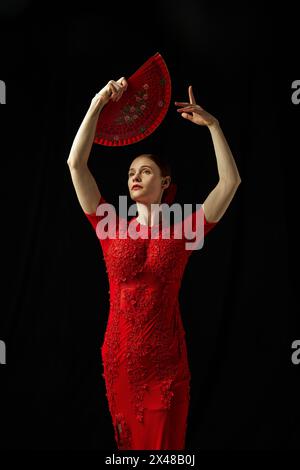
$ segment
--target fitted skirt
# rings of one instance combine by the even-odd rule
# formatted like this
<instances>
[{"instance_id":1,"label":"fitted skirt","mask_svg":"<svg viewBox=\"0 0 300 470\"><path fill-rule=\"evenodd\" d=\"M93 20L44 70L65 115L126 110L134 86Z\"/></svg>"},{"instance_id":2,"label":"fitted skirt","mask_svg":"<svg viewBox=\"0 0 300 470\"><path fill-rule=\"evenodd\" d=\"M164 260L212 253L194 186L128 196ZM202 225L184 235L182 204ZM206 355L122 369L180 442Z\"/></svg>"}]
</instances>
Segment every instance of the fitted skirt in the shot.
<instances>
[{"instance_id":1,"label":"fitted skirt","mask_svg":"<svg viewBox=\"0 0 300 470\"><path fill-rule=\"evenodd\" d=\"M146 385L136 389L130 385L126 361L119 366L117 377L112 385L105 380L110 412L114 429L115 440L118 450L184 450L190 399L190 376L182 375L171 381L148 381Z\"/></svg>"}]
</instances>

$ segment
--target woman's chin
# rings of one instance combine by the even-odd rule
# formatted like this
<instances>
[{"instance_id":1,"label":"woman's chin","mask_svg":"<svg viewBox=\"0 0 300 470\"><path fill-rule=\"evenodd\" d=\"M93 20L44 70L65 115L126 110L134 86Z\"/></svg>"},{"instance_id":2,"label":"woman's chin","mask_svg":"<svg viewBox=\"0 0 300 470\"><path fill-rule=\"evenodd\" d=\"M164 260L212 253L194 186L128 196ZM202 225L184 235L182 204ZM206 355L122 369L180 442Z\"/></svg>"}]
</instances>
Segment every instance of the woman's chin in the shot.
<instances>
[{"instance_id":1,"label":"woman's chin","mask_svg":"<svg viewBox=\"0 0 300 470\"><path fill-rule=\"evenodd\" d=\"M131 194L131 198L136 201L137 200L139 200L144 197L141 195L139 190L135 191L132 191Z\"/></svg>"},{"instance_id":2,"label":"woman's chin","mask_svg":"<svg viewBox=\"0 0 300 470\"><path fill-rule=\"evenodd\" d=\"M132 195L131 198L134 202L147 203L147 198L142 196L136 195Z\"/></svg>"}]
</instances>

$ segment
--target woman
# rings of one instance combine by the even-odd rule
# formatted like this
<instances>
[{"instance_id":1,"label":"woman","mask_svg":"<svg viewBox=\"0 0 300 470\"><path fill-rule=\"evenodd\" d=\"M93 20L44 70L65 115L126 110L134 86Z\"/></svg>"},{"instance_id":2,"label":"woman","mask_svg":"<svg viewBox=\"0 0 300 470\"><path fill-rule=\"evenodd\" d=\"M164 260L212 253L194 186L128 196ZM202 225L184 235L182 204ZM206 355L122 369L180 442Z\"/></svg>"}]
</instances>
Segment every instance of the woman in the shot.
<instances>
[{"instance_id":1,"label":"woman","mask_svg":"<svg viewBox=\"0 0 300 470\"><path fill-rule=\"evenodd\" d=\"M96 208L106 202L89 170L87 163L94 137L99 113L109 100L118 101L127 88L127 81L123 77L117 81L112 80L95 96L74 140L68 161L72 179L82 209L96 231L101 244L108 274L110 290L110 311L104 340L101 350L108 403L113 423L118 450L184 450L189 401L190 372L188 362L184 330L181 319L178 295L185 266L192 251L185 248L186 234L179 238L174 237L174 224L169 238L162 239L162 218L157 224L157 208L161 202L166 201L170 204L173 198L170 169L158 156L151 154L138 155L131 163L128 175L128 186L131 199L137 203L138 215L131 220L126 228L135 227L141 236L136 238L101 237L98 223L104 218L96 213ZM189 88L190 103L175 102L182 117L198 125L206 125L211 133L215 150L219 175L219 182L206 198L202 207L190 215L194 229L198 210L203 210L204 236L212 229L224 214L241 181L235 162L216 118L196 104L191 86ZM118 216L115 221L118 234L121 226ZM152 229L156 229L158 236L153 236Z\"/></svg>"}]
</instances>

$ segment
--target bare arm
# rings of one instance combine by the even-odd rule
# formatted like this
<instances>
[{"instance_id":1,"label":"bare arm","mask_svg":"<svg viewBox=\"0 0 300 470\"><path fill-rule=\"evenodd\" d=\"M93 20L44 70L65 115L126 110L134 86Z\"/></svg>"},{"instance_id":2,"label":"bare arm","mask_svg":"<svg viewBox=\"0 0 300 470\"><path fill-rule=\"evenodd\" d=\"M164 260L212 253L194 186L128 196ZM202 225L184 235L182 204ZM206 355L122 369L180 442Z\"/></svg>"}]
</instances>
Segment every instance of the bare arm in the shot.
<instances>
[{"instance_id":1,"label":"bare arm","mask_svg":"<svg viewBox=\"0 0 300 470\"><path fill-rule=\"evenodd\" d=\"M91 213L95 212L101 195L95 179L90 171L88 167L88 160L94 139L96 127L99 115L104 105L100 98L96 101L92 101L90 106L86 114L76 135L67 161L75 191L82 209L87 213Z\"/></svg>"},{"instance_id":2,"label":"bare arm","mask_svg":"<svg viewBox=\"0 0 300 470\"><path fill-rule=\"evenodd\" d=\"M224 214L233 198L241 180L237 167L229 146L217 120L215 120L213 124L208 125L212 138L216 156L219 177L219 181L213 190L208 195L204 202L204 212L207 220L211 222L218 222Z\"/></svg>"},{"instance_id":3,"label":"bare arm","mask_svg":"<svg viewBox=\"0 0 300 470\"><path fill-rule=\"evenodd\" d=\"M90 106L81 124L73 142L67 162L69 167L74 187L80 204L83 210L87 213L91 213L95 212L101 196L98 186L93 176L88 167L88 160L94 140L99 114L105 105L109 100L118 101L128 86L126 79L122 76L117 82L110 80L106 86L92 99Z\"/></svg>"},{"instance_id":4,"label":"bare arm","mask_svg":"<svg viewBox=\"0 0 300 470\"><path fill-rule=\"evenodd\" d=\"M76 167L74 168L69 167L72 180L78 200L84 212L90 214L96 212L97 206L99 202L101 195L95 179L86 164L79 168Z\"/></svg>"},{"instance_id":5,"label":"bare arm","mask_svg":"<svg viewBox=\"0 0 300 470\"><path fill-rule=\"evenodd\" d=\"M190 102L179 102L175 101L175 105L181 106L177 110L184 118L193 122L198 125L204 125L208 127L211 133L216 157L219 177L219 181L213 190L209 194L203 203L205 216L208 222L218 222L226 211L241 181L239 173L234 159L228 144L217 119L197 104L193 93L192 86L188 87Z\"/></svg>"}]
</instances>

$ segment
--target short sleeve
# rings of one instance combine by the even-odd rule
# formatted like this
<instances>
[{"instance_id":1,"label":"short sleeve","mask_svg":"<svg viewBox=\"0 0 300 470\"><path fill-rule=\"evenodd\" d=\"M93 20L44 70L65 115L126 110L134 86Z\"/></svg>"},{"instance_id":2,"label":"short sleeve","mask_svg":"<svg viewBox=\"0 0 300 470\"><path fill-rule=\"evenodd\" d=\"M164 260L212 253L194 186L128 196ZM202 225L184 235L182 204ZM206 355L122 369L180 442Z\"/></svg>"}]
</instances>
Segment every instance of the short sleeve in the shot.
<instances>
[{"instance_id":1,"label":"short sleeve","mask_svg":"<svg viewBox=\"0 0 300 470\"><path fill-rule=\"evenodd\" d=\"M97 207L96 211L92 213L88 213L83 211L85 215L91 224L98 238L103 246L105 241L109 240L110 236L108 233L114 233L118 224L119 218L116 212L114 207L106 201L102 194L101 195ZM99 206L105 205L104 204L108 206L101 208L104 209L99 211ZM109 212L112 215L109 218ZM109 219L109 224L107 223Z\"/></svg>"},{"instance_id":2,"label":"short sleeve","mask_svg":"<svg viewBox=\"0 0 300 470\"><path fill-rule=\"evenodd\" d=\"M96 211L92 213L88 213L84 211L83 211L87 218L89 220L95 231L98 223L103 217L96 214L97 209L96 210ZM97 207L101 204L107 203L106 202L105 198L101 195L100 199L97 205Z\"/></svg>"},{"instance_id":3,"label":"short sleeve","mask_svg":"<svg viewBox=\"0 0 300 470\"><path fill-rule=\"evenodd\" d=\"M204 204L200 204L198 208L188 215L183 219L183 224L182 229L183 237L188 244L189 248L186 249L194 250L202 248L204 240L207 235L217 224L217 222L209 222L206 218L205 213Z\"/></svg>"}]
</instances>

